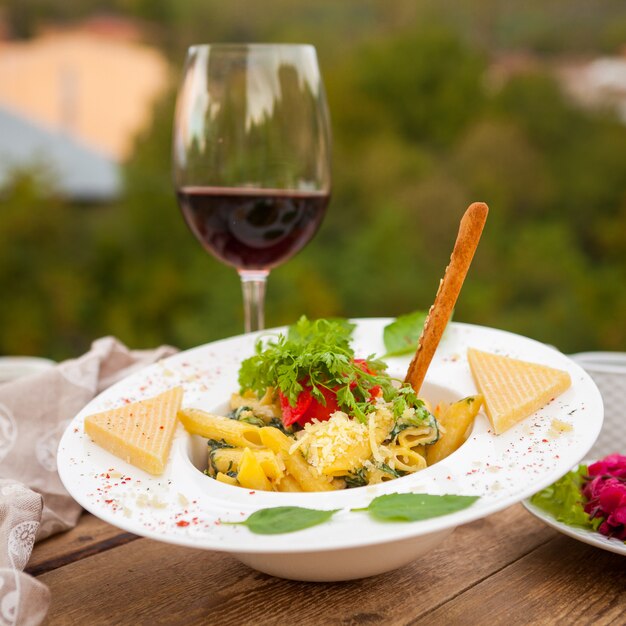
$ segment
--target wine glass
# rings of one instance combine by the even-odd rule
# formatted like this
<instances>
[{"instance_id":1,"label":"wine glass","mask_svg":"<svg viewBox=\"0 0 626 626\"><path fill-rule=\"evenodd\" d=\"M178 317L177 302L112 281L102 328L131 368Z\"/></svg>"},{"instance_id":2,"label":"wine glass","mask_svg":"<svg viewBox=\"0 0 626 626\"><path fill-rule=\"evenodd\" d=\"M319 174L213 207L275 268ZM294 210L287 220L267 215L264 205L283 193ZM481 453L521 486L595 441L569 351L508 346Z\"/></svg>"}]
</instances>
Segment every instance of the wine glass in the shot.
<instances>
[{"instance_id":1,"label":"wine glass","mask_svg":"<svg viewBox=\"0 0 626 626\"><path fill-rule=\"evenodd\" d=\"M188 226L204 247L219 260L236 268L242 281L245 332L263 329L265 286L269 271L295 254L311 240L323 219L330 196L330 146L329 116L315 49L308 45L240 44L194 45L189 49L177 101L174 124L173 153L174 180L179 204Z\"/></svg>"}]
</instances>

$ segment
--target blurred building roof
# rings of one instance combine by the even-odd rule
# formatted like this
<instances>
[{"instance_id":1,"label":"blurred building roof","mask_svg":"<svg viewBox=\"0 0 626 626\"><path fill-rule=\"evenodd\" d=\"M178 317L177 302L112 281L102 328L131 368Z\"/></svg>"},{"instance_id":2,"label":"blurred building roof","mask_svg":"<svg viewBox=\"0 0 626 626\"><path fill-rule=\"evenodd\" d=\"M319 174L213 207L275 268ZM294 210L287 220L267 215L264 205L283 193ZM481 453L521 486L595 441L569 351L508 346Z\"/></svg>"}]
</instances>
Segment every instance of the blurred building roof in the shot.
<instances>
[{"instance_id":1,"label":"blurred building roof","mask_svg":"<svg viewBox=\"0 0 626 626\"><path fill-rule=\"evenodd\" d=\"M567 91L576 101L585 106L592 107L608 106L616 110L621 120L626 124L626 55L611 57L602 57L586 62L562 64L558 69L558 74Z\"/></svg>"},{"instance_id":2,"label":"blurred building roof","mask_svg":"<svg viewBox=\"0 0 626 626\"><path fill-rule=\"evenodd\" d=\"M149 124L155 99L165 90L169 82L169 69L164 56L157 50L136 42L136 29L130 24L125 25L124 20L99 18L62 30L49 28L36 38L24 41L0 41L0 105L54 132L64 131L79 141L119 162L129 156L135 136Z\"/></svg>"},{"instance_id":3,"label":"blurred building roof","mask_svg":"<svg viewBox=\"0 0 626 626\"><path fill-rule=\"evenodd\" d=\"M492 61L487 74L487 85L498 90L513 76L531 73L538 70L549 70L553 73L571 100L581 106L591 108L609 108L614 110L622 122L626 124L626 47L621 54L613 56L586 58L564 57L548 62L528 51L500 54Z\"/></svg>"},{"instance_id":4,"label":"blurred building roof","mask_svg":"<svg viewBox=\"0 0 626 626\"><path fill-rule=\"evenodd\" d=\"M111 158L85 145L63 132L48 129L5 109L0 106L0 188L8 182L14 170L36 167L36 171L44 176L57 191L68 197L78 201L98 202L113 199L119 195L121 188L121 178L118 164Z\"/></svg>"}]
</instances>

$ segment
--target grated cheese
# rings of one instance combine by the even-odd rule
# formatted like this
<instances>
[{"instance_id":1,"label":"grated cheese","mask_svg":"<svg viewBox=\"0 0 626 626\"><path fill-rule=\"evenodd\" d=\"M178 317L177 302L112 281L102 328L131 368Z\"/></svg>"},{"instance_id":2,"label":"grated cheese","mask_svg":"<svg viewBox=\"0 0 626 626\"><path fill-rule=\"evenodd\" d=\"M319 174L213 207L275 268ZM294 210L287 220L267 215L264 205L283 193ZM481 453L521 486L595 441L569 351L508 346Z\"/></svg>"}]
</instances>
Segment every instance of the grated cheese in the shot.
<instances>
[{"instance_id":1,"label":"grated cheese","mask_svg":"<svg viewBox=\"0 0 626 626\"><path fill-rule=\"evenodd\" d=\"M290 455L300 450L307 461L320 474L331 473L339 463L349 471L363 465L367 460L364 456L370 457L378 464L384 463L389 454L388 448L381 445L395 422L394 417L387 403L377 404L377 409L368 415L368 423L364 424L348 416L345 412L337 411L326 421L315 420L305 425L304 429L296 434L296 440L289 450Z\"/></svg>"},{"instance_id":2,"label":"grated cheese","mask_svg":"<svg viewBox=\"0 0 626 626\"><path fill-rule=\"evenodd\" d=\"M552 419L550 428L548 432L548 435L554 438L564 433L573 431L573 426L569 423L562 421L557 418Z\"/></svg>"},{"instance_id":3,"label":"grated cheese","mask_svg":"<svg viewBox=\"0 0 626 626\"><path fill-rule=\"evenodd\" d=\"M340 459L347 457L358 447L368 441L368 429L364 424L352 419L345 413L340 410L331 415L329 419L322 422L315 420L305 425L304 429L298 433L296 441L291 447L288 453L293 454L296 450L301 449L307 461L311 465L321 474ZM356 457L355 461L363 461Z\"/></svg>"},{"instance_id":4,"label":"grated cheese","mask_svg":"<svg viewBox=\"0 0 626 626\"><path fill-rule=\"evenodd\" d=\"M378 444L376 440L376 415L378 412L374 413L370 413L368 421L369 441L370 446L374 460L382 464L384 460L378 449Z\"/></svg>"}]
</instances>

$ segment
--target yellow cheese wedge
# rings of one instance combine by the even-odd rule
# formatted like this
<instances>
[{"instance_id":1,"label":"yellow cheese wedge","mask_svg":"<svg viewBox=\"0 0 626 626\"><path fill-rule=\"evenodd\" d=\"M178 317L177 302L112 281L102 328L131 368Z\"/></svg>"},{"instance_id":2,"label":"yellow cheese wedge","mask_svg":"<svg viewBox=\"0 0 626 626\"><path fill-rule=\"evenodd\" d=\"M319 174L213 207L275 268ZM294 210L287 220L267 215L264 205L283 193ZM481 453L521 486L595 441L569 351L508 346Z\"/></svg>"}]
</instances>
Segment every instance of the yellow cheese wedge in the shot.
<instances>
[{"instance_id":1,"label":"yellow cheese wedge","mask_svg":"<svg viewBox=\"0 0 626 626\"><path fill-rule=\"evenodd\" d=\"M167 461L177 423L177 413L182 403L183 391L182 387L174 387L152 398L127 404L118 408L87 416L84 423L86 433L99 445L108 451L141 469L157 476L163 472Z\"/></svg>"},{"instance_id":2,"label":"yellow cheese wedge","mask_svg":"<svg viewBox=\"0 0 626 626\"><path fill-rule=\"evenodd\" d=\"M569 373L543 365L510 358L469 348L467 352L469 364L475 382L484 399L487 415L496 434L501 434L518 422L532 414L568 388L571 383Z\"/></svg>"}]
</instances>

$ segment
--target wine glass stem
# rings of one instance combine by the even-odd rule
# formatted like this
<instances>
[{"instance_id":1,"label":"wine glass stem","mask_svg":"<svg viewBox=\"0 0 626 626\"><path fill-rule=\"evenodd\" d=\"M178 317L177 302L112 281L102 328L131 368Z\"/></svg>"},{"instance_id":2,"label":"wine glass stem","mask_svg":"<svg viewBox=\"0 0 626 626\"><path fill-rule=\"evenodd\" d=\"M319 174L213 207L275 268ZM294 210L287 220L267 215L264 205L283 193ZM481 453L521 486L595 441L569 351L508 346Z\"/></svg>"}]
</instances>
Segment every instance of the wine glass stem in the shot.
<instances>
[{"instance_id":1,"label":"wine glass stem","mask_svg":"<svg viewBox=\"0 0 626 626\"><path fill-rule=\"evenodd\" d=\"M241 279L243 296L244 310L244 328L245 332L250 332L264 329L264 309L266 282L269 270L240 270L239 273Z\"/></svg>"}]
</instances>

